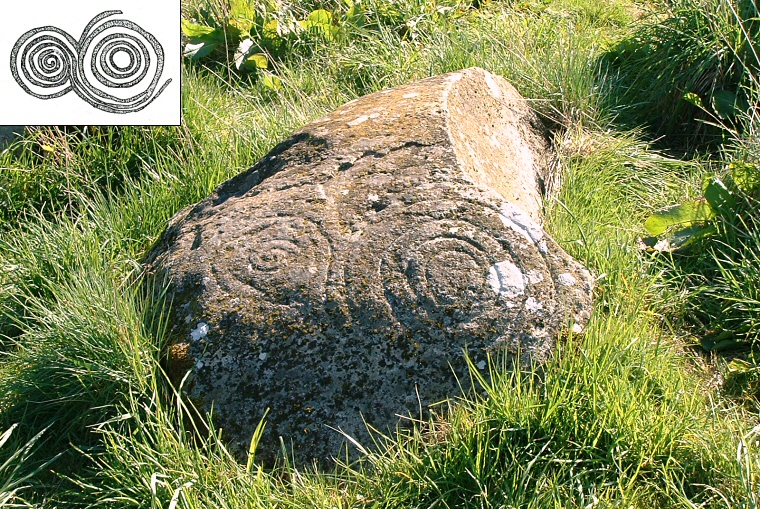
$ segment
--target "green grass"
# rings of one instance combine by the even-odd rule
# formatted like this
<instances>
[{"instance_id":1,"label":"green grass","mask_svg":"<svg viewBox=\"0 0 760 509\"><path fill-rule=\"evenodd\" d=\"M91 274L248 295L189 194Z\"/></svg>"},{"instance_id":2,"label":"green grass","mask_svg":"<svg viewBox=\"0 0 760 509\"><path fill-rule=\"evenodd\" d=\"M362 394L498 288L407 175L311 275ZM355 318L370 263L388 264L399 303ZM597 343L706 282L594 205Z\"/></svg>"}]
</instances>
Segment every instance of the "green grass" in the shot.
<instances>
[{"instance_id":1,"label":"green grass","mask_svg":"<svg viewBox=\"0 0 760 509\"><path fill-rule=\"evenodd\" d=\"M712 268L670 263L638 249L643 222L655 209L699 195L702 176L730 161L759 162L760 148L751 120L722 149L693 160L678 160L653 149L646 124L621 129L619 104L613 92L623 79L606 68L602 56L649 25L648 9L662 23L668 10L624 0L602 4L588 0L492 1L443 16L432 16L429 2L372 1L370 7L396 12L348 38L288 55L273 69L283 82L279 92L234 74L222 62L184 66L182 128L103 128L73 131L41 130L0 156L0 428L7 431L0 439L0 505L35 507L371 507L376 508L757 507L760 500L760 452L757 448L757 407L751 393L757 368L747 356L743 381L731 377L727 359L708 359L692 348L694 329L687 318L701 312L706 326L716 326L718 316L733 316L732 329L756 327L760 240L752 213L725 220L723 235L707 243L700 262ZM508 372L494 359L491 378L477 380L483 391L453 399L437 416L395 436L376 435L363 460L320 473L286 464L271 470L239 464L224 449L224 434L168 384L161 367L166 327L162 287L144 288L141 262L174 213L208 195L216 185L251 165L297 127L364 93L472 65L482 66L514 83L552 128L558 178L546 203L547 229L568 252L589 266L597 278L594 313L585 333L559 337L557 354L545 366L526 372ZM639 78L666 87L648 67ZM419 17L412 34L407 25Z\"/></svg>"},{"instance_id":2,"label":"green grass","mask_svg":"<svg viewBox=\"0 0 760 509\"><path fill-rule=\"evenodd\" d=\"M612 82L605 94L621 125L646 127L655 136L667 136L667 145L682 150L701 150L705 143L716 145L725 139L723 129L713 124L726 124L737 127L739 117L758 99L754 95L760 61L756 47L760 22L756 0L675 0L665 2L661 9L656 10L628 37L622 40L605 55L603 61Z\"/></svg>"},{"instance_id":3,"label":"green grass","mask_svg":"<svg viewBox=\"0 0 760 509\"><path fill-rule=\"evenodd\" d=\"M721 348L743 344L748 346L757 345L760 338L760 227L757 220L758 205L753 199L743 211L732 211L731 217L721 217L716 220L718 230L716 234L700 242L686 253L665 258L662 262L666 276L664 282L665 294L674 299L681 311L676 313L698 336L706 335L703 345L709 349L716 345Z\"/></svg>"}]
</instances>

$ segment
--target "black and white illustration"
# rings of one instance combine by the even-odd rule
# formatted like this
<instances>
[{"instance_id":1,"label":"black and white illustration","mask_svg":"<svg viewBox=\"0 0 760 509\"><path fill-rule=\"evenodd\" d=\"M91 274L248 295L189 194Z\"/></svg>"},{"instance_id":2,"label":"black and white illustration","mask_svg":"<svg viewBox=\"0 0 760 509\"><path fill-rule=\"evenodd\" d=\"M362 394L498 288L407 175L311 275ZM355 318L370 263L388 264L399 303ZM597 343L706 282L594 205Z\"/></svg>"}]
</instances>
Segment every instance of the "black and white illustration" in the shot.
<instances>
[{"instance_id":1,"label":"black and white illustration","mask_svg":"<svg viewBox=\"0 0 760 509\"><path fill-rule=\"evenodd\" d=\"M180 115L179 42L177 34L179 23L179 6L177 0L137 1L123 2L123 8L108 8L108 3L88 0L69 3L69 15L76 5L76 15L49 16L51 10L42 9L37 22L35 12L17 7L1 7L16 11L18 23L7 23L9 16L3 16L0 49L5 53L8 64L0 82L0 104L6 103L0 110L0 124L107 124L111 125L148 124L178 124Z\"/></svg>"}]
</instances>

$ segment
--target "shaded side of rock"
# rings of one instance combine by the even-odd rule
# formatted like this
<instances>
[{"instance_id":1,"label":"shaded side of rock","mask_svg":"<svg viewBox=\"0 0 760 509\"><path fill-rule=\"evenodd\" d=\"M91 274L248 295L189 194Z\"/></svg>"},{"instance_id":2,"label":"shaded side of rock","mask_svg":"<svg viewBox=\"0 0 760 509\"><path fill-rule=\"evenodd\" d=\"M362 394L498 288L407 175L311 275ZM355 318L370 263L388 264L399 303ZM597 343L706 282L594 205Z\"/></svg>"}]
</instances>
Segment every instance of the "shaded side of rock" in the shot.
<instances>
[{"instance_id":1,"label":"shaded side of rock","mask_svg":"<svg viewBox=\"0 0 760 509\"><path fill-rule=\"evenodd\" d=\"M592 277L541 230L540 180L545 177L547 144L538 120L514 88L501 78L475 67L362 97L299 130L251 168L221 185L210 197L178 214L148 259L148 271L169 276L174 309L170 363L193 370L185 389L205 410L211 409L234 450L243 460L253 431L268 408L267 427L256 457L270 462L279 454L281 436L298 462L324 461L340 453L344 438L337 430L368 443L365 422L382 431L396 427L400 416L417 416L431 404L459 395L468 378L464 353L466 349L475 365L485 370L488 352L505 352L523 363L544 361L552 351L556 335L567 325L584 326L590 314Z\"/></svg>"}]
</instances>

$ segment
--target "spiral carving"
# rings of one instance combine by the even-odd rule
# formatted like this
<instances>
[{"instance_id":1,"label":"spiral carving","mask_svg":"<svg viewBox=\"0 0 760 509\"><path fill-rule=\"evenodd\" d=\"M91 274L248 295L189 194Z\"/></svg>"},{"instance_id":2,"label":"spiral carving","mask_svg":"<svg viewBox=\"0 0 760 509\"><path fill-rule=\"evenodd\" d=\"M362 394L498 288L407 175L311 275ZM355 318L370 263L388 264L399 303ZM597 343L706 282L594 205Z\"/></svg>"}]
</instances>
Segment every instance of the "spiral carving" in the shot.
<instances>
[{"instance_id":1,"label":"spiral carving","mask_svg":"<svg viewBox=\"0 0 760 509\"><path fill-rule=\"evenodd\" d=\"M396 232L394 240L381 246L370 243L358 246L352 262L345 267L345 283L355 313L361 314L371 310L378 316L391 316L393 321L412 331L429 331L441 326L448 332L496 329L506 331L520 321L517 317L524 313L537 296L542 295L542 310L532 314L537 316L547 314L555 304L551 296L555 295L548 261L534 244L527 245L520 234L503 228L493 214L483 214L483 207L475 204L431 201L418 203L395 225L382 224L383 229ZM515 281L494 281L505 274L506 268L511 268ZM381 237L368 231L368 238ZM375 267L367 272L366 267ZM523 248L513 249L522 244Z\"/></svg>"},{"instance_id":2,"label":"spiral carving","mask_svg":"<svg viewBox=\"0 0 760 509\"><path fill-rule=\"evenodd\" d=\"M467 309L462 303L478 302L490 296L482 273L492 262L488 253L502 251L499 243L483 231L475 230L471 224L463 221L446 219L431 221L402 235L379 258L379 275L384 295L394 311L394 315L408 326L410 321L416 322L421 319L419 326L425 327L428 318L434 320L436 315L448 315L460 322L467 322L474 319L480 314L479 310Z\"/></svg>"},{"instance_id":3,"label":"spiral carving","mask_svg":"<svg viewBox=\"0 0 760 509\"><path fill-rule=\"evenodd\" d=\"M41 99L51 99L62 96L73 90L82 99L94 107L106 112L123 114L139 111L146 107L162 93L172 80L168 79L159 87L164 64L163 47L154 36L135 23L122 19L105 19L123 12L115 10L103 12L92 19L83 31L81 38L77 40L63 30L52 26L38 27L24 33L16 42L11 53L10 63L12 75L21 88L31 96Z\"/></svg>"},{"instance_id":4,"label":"spiral carving","mask_svg":"<svg viewBox=\"0 0 760 509\"><path fill-rule=\"evenodd\" d=\"M281 302L323 301L331 251L328 240L317 223L307 218L282 214L271 217L264 216L251 220L240 233L241 242L231 252L238 262L230 273L235 279L247 287L245 293L252 292L261 299L273 303Z\"/></svg>"}]
</instances>

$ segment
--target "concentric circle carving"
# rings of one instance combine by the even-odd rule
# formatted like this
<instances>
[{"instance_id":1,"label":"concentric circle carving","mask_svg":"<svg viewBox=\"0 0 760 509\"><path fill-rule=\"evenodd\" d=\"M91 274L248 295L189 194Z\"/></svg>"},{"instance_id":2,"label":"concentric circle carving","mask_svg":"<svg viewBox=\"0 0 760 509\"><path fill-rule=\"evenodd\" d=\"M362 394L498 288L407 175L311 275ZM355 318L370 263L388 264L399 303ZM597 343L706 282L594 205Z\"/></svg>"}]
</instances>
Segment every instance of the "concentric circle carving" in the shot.
<instances>
[{"instance_id":1,"label":"concentric circle carving","mask_svg":"<svg viewBox=\"0 0 760 509\"><path fill-rule=\"evenodd\" d=\"M417 204L410 215L399 217L396 226L382 225L383 230L396 232L392 239L368 232L367 241L355 247L356 253L344 270L346 290L353 305L352 313L361 314L371 309L379 316L384 314L410 331L437 329L452 332L456 330L504 331L514 325L516 317L527 312L550 310L555 302L543 302L540 309L534 304L538 296L554 298L554 287L547 261L536 244L526 245L524 238L514 231L504 228L495 214L488 214L485 207L471 203L430 202ZM520 280L494 280L494 274L501 278L512 277ZM505 266L512 267L513 271L504 271ZM523 248L514 249L519 243Z\"/></svg>"},{"instance_id":2,"label":"concentric circle carving","mask_svg":"<svg viewBox=\"0 0 760 509\"><path fill-rule=\"evenodd\" d=\"M331 253L330 245L319 224L306 218L284 215L277 215L248 220L237 236L239 240L237 244L227 245L227 256L235 257L237 261L233 264L232 274L236 280L245 285L260 298L277 305L307 301L324 302L325 283L327 278Z\"/></svg>"}]
</instances>

